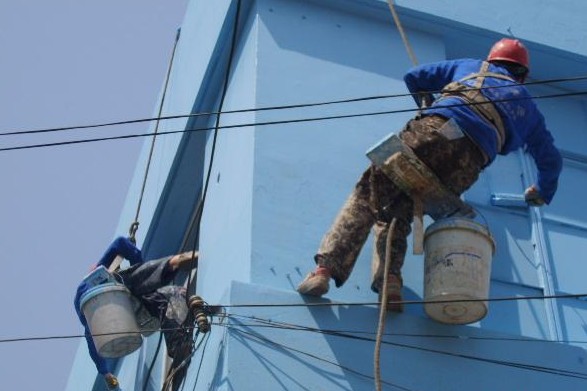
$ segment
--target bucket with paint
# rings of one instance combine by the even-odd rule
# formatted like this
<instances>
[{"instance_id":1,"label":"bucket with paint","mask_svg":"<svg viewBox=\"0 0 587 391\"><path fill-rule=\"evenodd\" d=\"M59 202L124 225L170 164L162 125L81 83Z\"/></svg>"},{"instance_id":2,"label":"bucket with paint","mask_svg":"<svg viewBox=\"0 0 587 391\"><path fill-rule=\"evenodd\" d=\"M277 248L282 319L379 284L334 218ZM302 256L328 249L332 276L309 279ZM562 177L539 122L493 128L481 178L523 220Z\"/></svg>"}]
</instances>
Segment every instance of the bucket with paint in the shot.
<instances>
[{"instance_id":1,"label":"bucket with paint","mask_svg":"<svg viewBox=\"0 0 587 391\"><path fill-rule=\"evenodd\" d=\"M95 287L86 292L81 299L81 307L93 337L94 343L99 354L107 358L118 358L131 353L139 348L142 342L140 330L135 317L134 308L131 294L124 285L116 283L107 283Z\"/></svg>"},{"instance_id":2,"label":"bucket with paint","mask_svg":"<svg viewBox=\"0 0 587 391\"><path fill-rule=\"evenodd\" d=\"M424 240L425 257L424 278L424 288L425 312L433 319L442 323L453 324L466 324L475 322L483 318L488 312L488 303L484 299L488 299L492 257L495 251L495 244L487 227L468 218L450 218L436 221L426 229ZM431 303L435 301L440 301L440 303Z\"/></svg>"}]
</instances>

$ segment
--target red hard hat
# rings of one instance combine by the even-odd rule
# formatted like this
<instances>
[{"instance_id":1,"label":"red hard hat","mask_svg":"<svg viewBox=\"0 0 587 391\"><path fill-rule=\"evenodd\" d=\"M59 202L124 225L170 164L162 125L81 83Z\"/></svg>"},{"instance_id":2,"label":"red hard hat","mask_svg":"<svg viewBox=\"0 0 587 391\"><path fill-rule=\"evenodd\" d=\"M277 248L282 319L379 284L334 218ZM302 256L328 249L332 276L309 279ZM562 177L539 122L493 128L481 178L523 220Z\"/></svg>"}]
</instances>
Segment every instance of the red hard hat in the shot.
<instances>
[{"instance_id":1,"label":"red hard hat","mask_svg":"<svg viewBox=\"0 0 587 391\"><path fill-rule=\"evenodd\" d=\"M515 39L504 38L493 45L487 58L488 61L497 60L512 62L523 66L529 70L529 54L526 48L519 40Z\"/></svg>"}]
</instances>

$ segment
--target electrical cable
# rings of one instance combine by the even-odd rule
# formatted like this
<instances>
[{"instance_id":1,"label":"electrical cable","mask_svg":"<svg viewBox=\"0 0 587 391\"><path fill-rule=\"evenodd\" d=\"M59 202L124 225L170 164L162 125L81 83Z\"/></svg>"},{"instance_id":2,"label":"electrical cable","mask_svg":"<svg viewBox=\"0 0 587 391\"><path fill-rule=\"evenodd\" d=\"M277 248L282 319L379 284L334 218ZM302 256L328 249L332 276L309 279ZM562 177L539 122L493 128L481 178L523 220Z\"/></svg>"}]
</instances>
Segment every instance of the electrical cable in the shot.
<instances>
[{"instance_id":1,"label":"electrical cable","mask_svg":"<svg viewBox=\"0 0 587 391\"><path fill-rule=\"evenodd\" d=\"M577 299L587 297L587 293L581 294L568 294L541 296L510 296L481 299L468 299L436 300L432 301L420 300L405 300L389 303L408 305L420 305L430 303L440 304L441 303L468 302L499 302L510 301L533 300L558 299ZM225 308L242 308L247 307L251 308L256 307L322 307L345 306L356 306L379 305L379 302L339 302L321 301L323 302L302 303L256 304L252 303L248 304L231 304L219 305Z\"/></svg>"},{"instance_id":2,"label":"electrical cable","mask_svg":"<svg viewBox=\"0 0 587 391\"><path fill-rule=\"evenodd\" d=\"M207 196L210 179L213 166L218 134L220 128L220 121L221 115L217 114L215 122L214 131L207 172L201 197L196 210L194 226L197 228L194 236L193 251L194 255L199 238L201 220ZM222 112L227 92L230 79L230 72L233 63L236 46L238 27L238 23L240 18L241 6L241 0L237 0L236 5L235 16L227 62L220 99L218 113ZM191 276L191 272L188 276L187 284L188 288L192 285Z\"/></svg>"},{"instance_id":3,"label":"electrical cable","mask_svg":"<svg viewBox=\"0 0 587 391\"><path fill-rule=\"evenodd\" d=\"M125 125L156 121L189 118L193 118L203 116L212 116L228 114L269 111L323 106L328 105L351 103L374 100L408 97L415 97L418 93L397 93L399 94L376 95L372 96L352 98L319 102L269 106L254 108L194 113L128 120L110 122L86 125L79 125L63 127L46 128L31 130L10 131L0 132L0 136L29 135L29 134L48 133L75 130L80 130L105 127ZM557 83L587 80L587 75L573 77L549 79L524 82L523 86L556 84ZM512 87L509 85L502 85L500 86L487 86L479 88L472 87L464 91L486 90ZM431 94L441 94L442 90L430 91Z\"/></svg>"},{"instance_id":4,"label":"electrical cable","mask_svg":"<svg viewBox=\"0 0 587 391\"><path fill-rule=\"evenodd\" d=\"M147 373L144 379L143 380L143 386L142 391L146 391L148 383L149 380L157 358L159 353L162 342L163 337L163 333L161 332L160 331L157 346L150 365L149 366Z\"/></svg>"},{"instance_id":5,"label":"electrical cable","mask_svg":"<svg viewBox=\"0 0 587 391\"><path fill-rule=\"evenodd\" d=\"M388 341L382 341L383 344L409 349L416 350L459 358L461 358L493 364L511 367L556 375L564 377L587 379L587 373L583 373L574 371L570 371L562 369L543 366L520 363L494 359L485 358L476 356L450 352L418 346ZM308 328L308 331L314 331L333 336L369 342L376 342L375 338L362 337L338 332L325 332L319 329L314 329Z\"/></svg>"},{"instance_id":6,"label":"electrical cable","mask_svg":"<svg viewBox=\"0 0 587 391\"><path fill-rule=\"evenodd\" d=\"M229 125L218 126L218 129L230 129L259 126L300 123L339 119L357 118L362 117L403 113L416 112L420 110L419 108L412 108L408 109L402 109L372 112L366 113L327 116L285 120L280 120ZM76 140L57 142L17 146L0 148L0 152L60 146L126 139L153 136L155 133L142 133L138 134L131 134L116 136ZM587 91L578 91L580 92L564 93L536 96L532 96L525 98L515 98L499 100L493 100L493 102L507 102L521 100L544 99L587 95ZM158 135L166 135L195 132L202 131L215 130L217 127L206 127L202 128L159 132ZM443 105L444 108L460 107L464 106L480 104L482 103L460 103L451 105Z\"/></svg>"},{"instance_id":7,"label":"electrical cable","mask_svg":"<svg viewBox=\"0 0 587 391\"><path fill-rule=\"evenodd\" d=\"M530 370L555 375L583 379L587 379L587 374L555 368L486 358L445 351L389 341L383 341L382 343L388 345L409 349L413 349L426 352L479 361L491 364L506 366L526 370ZM332 330L318 329L305 326L267 320L261 318L248 316L228 314L224 313L223 321L215 324L235 329L236 325L228 325L224 324L224 319L229 318L247 318L258 322L265 323L265 326L272 326L278 324L273 328L280 329L285 329L290 331L297 330L307 331L344 338L369 342L375 342L375 338L363 337L351 334L356 332L347 332ZM463 339L486 339L491 340L492 338L481 338L456 336L434 335L426 335L426 337L449 337ZM299 353L307 355L316 359L328 362L334 365L338 365L327 360L308 353L293 349ZM349 368L341 366L339 367L364 377L373 378ZM381 382L396 387L402 387L397 385L387 382ZM201 346L202 340L190 356ZM512 340L508 338L495 338L498 340ZM420 337L423 335L407 335L411 337ZM245 327L251 327L242 323L238 326ZM252 335L259 340L259 335ZM250 334L242 330L237 330L240 332ZM272 341L268 340L270 343L280 345ZM74 336L81 338L84 335ZM282 345L283 348L291 349ZM186 329L184 327L175 329ZM365 332L360 332L364 334L370 334Z\"/></svg>"},{"instance_id":8,"label":"electrical cable","mask_svg":"<svg viewBox=\"0 0 587 391\"><path fill-rule=\"evenodd\" d=\"M464 335L428 334L400 333L384 333L383 336L390 337L420 338L439 339L471 340L509 342L548 343L573 344L587 344L587 340L551 340L523 337L488 337ZM376 333L371 331L357 330L345 330L323 329L311 328L311 327L282 322L251 316L236 314L228 314L228 318L244 319L256 322L244 324L240 322L241 325L248 327L284 329L294 331L308 331L320 333L326 333L333 332L364 335L376 335Z\"/></svg>"},{"instance_id":9,"label":"electrical cable","mask_svg":"<svg viewBox=\"0 0 587 391\"><path fill-rule=\"evenodd\" d=\"M193 386L194 391L197 385L197 384L204 359L205 352L207 347L211 332L210 332L206 334L206 340L202 349L202 353L201 357L196 374L194 382L194 388Z\"/></svg>"},{"instance_id":10,"label":"electrical cable","mask_svg":"<svg viewBox=\"0 0 587 391\"><path fill-rule=\"evenodd\" d=\"M316 302L314 303L281 303L259 304L247 303L249 304L224 304L216 305L216 307L229 308L252 308L275 307L287 308L288 307L315 307L360 306L379 305L379 302ZM514 296L493 298L481 299L434 300L433 303L472 302L502 302L511 301L534 300L563 299L577 299L587 297L587 294L563 294L561 295L539 296ZM0 339L0 343L26 342L33 341L81 338L86 336L82 334L75 335L49 336L8 338ZM422 300L403 300L400 304L409 305L421 305L431 302ZM170 328L155 330L158 331L171 331L185 328L184 326L179 328ZM115 333L106 333L92 334L94 336L122 334L119 332Z\"/></svg>"},{"instance_id":11,"label":"electrical cable","mask_svg":"<svg viewBox=\"0 0 587 391\"><path fill-rule=\"evenodd\" d=\"M258 341L276 346L281 348L287 350L301 354L310 357L319 361L327 363L340 368L348 372L356 375L360 377L371 380L375 379L371 376L363 373L346 366L341 365L337 363L307 352L274 341L270 339L238 328L233 325L228 324L224 326L238 333L243 334L258 340ZM409 389L393 383L387 381L381 380L382 384L384 384L406 391L414 391Z\"/></svg>"},{"instance_id":12,"label":"electrical cable","mask_svg":"<svg viewBox=\"0 0 587 391\"><path fill-rule=\"evenodd\" d=\"M162 390L163 391L168 390L171 385L175 375L184 367L186 366L200 346L204 338L202 338L198 344L193 347L188 355L184 358L180 364L175 367L170 367L166 376ZM193 338L195 343L199 335L199 331L198 330Z\"/></svg>"},{"instance_id":13,"label":"electrical cable","mask_svg":"<svg viewBox=\"0 0 587 391\"><path fill-rule=\"evenodd\" d=\"M422 338L443 338L448 339L471 340L505 341L558 343L569 344L587 344L587 340L551 340L522 338L465 336L461 335L425 334L387 333L383 336L399 337ZM264 327L305 331L314 331L322 333L337 332L353 334L375 334L372 332L354 330L341 330L319 329L313 329L309 327L278 322L257 317L227 313L226 318L244 318L262 323L264 325L252 324L247 324L246 326ZM22 337L0 339L0 343L11 343L30 342L45 341L67 339L78 339L85 338L85 334L73 334L69 335ZM121 334L127 334L130 332L113 332L109 333L92 334L95 336L103 336ZM187 328L185 327L169 328L150 331L173 331ZM221 321L212 325L224 325Z\"/></svg>"},{"instance_id":14,"label":"electrical cable","mask_svg":"<svg viewBox=\"0 0 587 391\"><path fill-rule=\"evenodd\" d=\"M245 315L231 314L228 317L238 319L245 319L257 322L256 324L246 324L239 322L242 325L248 327L256 327L282 329L293 331L308 331L322 334L335 333L366 335L375 335L376 333L371 331L355 330L344 330L322 329L282 322ZM559 341L539 339L533 339L525 337L516 338L514 337L486 337L463 335L427 334L390 333L387 333L383 336L394 337L417 338L434 338L447 339L472 340L510 342L524 342L557 343L587 343L587 341L557 340Z\"/></svg>"}]
</instances>

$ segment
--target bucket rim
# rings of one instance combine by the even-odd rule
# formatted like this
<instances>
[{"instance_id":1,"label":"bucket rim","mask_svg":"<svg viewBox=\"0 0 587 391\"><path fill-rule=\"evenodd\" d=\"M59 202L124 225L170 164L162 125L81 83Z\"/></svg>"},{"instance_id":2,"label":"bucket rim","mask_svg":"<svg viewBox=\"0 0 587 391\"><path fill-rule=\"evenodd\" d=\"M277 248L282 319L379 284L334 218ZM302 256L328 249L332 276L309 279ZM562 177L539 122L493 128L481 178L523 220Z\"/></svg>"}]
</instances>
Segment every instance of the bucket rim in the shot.
<instances>
[{"instance_id":1,"label":"bucket rim","mask_svg":"<svg viewBox=\"0 0 587 391\"><path fill-rule=\"evenodd\" d=\"M492 252L495 253L496 249L496 243L494 238L490 231L488 226L472 219L464 217L451 217L449 218L441 219L434 222L426 228L424 235L424 241L433 234L443 230L452 229L456 228L471 231L485 236L490 241L492 248Z\"/></svg>"},{"instance_id":2,"label":"bucket rim","mask_svg":"<svg viewBox=\"0 0 587 391\"><path fill-rule=\"evenodd\" d=\"M114 282L110 283L106 283L98 285L93 287L83 294L80 300L80 308L83 308L84 304L91 299L95 297L100 294L107 292L112 292L116 291L123 292L130 295L130 292L126 286L119 283Z\"/></svg>"}]
</instances>

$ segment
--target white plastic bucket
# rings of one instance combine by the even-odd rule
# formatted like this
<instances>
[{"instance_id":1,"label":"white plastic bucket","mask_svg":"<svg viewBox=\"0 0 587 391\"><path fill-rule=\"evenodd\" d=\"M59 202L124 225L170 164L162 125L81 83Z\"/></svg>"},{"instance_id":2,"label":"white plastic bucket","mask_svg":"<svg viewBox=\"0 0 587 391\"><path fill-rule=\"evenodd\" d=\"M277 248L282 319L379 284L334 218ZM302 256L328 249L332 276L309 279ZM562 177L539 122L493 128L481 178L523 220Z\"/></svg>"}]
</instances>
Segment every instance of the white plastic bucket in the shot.
<instances>
[{"instance_id":1,"label":"white plastic bucket","mask_svg":"<svg viewBox=\"0 0 587 391\"><path fill-rule=\"evenodd\" d=\"M84 294L81 299L81 307L93 337L94 343L99 354L107 358L116 358L124 356L138 349L143 341L135 316L131 294L124 285L116 283L106 283L91 289Z\"/></svg>"},{"instance_id":2,"label":"white plastic bucket","mask_svg":"<svg viewBox=\"0 0 587 391\"><path fill-rule=\"evenodd\" d=\"M453 324L466 324L475 322L483 318L488 312L488 301L457 301L461 300L482 300L488 297L489 292L491 265L492 257L495 251L495 243L489 231L485 226L467 218L450 218L437 221L429 226L425 233L424 242L425 255L424 298L425 302L445 301L437 304L427 302L424 306L425 312L433 319L442 323Z\"/></svg>"}]
</instances>

